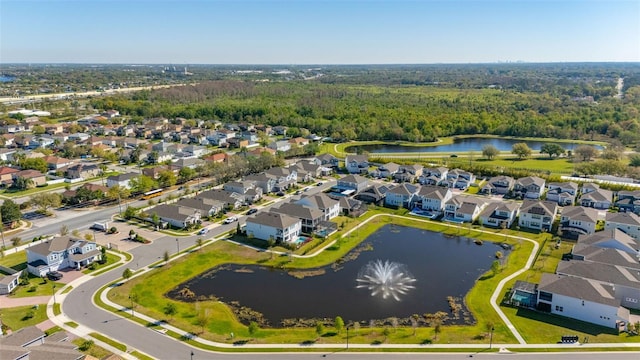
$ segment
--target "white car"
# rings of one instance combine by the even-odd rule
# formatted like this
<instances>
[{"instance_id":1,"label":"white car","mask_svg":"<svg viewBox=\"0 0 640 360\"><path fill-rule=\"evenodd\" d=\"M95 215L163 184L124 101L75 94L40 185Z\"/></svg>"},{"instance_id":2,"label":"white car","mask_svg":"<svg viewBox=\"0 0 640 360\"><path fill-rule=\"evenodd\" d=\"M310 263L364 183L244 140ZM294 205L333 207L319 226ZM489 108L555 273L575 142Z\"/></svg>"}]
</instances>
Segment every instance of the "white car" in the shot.
<instances>
[{"instance_id":1,"label":"white car","mask_svg":"<svg viewBox=\"0 0 640 360\"><path fill-rule=\"evenodd\" d=\"M228 218L223 221L224 224L230 224L238 220L238 219L234 216Z\"/></svg>"},{"instance_id":2,"label":"white car","mask_svg":"<svg viewBox=\"0 0 640 360\"><path fill-rule=\"evenodd\" d=\"M201 229L198 233L198 235L203 235L207 233L208 233L209 229L208 228L205 228Z\"/></svg>"}]
</instances>

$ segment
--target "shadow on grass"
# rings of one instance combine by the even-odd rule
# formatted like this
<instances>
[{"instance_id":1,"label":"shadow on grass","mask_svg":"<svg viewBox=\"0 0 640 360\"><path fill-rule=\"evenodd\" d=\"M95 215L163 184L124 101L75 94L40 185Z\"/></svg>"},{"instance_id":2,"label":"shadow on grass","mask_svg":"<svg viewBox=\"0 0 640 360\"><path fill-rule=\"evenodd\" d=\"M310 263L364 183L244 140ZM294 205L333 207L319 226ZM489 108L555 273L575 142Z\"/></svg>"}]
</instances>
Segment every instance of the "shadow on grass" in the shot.
<instances>
[{"instance_id":1,"label":"shadow on grass","mask_svg":"<svg viewBox=\"0 0 640 360\"><path fill-rule=\"evenodd\" d=\"M234 342L233 343L234 346L240 346L245 345L251 340L238 340Z\"/></svg>"},{"instance_id":2,"label":"shadow on grass","mask_svg":"<svg viewBox=\"0 0 640 360\"><path fill-rule=\"evenodd\" d=\"M337 335L337 333L335 332L327 332L321 335L321 336L326 338L327 337L333 337Z\"/></svg>"},{"instance_id":3,"label":"shadow on grass","mask_svg":"<svg viewBox=\"0 0 640 360\"><path fill-rule=\"evenodd\" d=\"M565 328L595 336L602 334L618 335L618 332L614 329L596 325L581 321L568 318L526 309L518 309L516 315L522 317L533 320L538 321L560 327Z\"/></svg>"},{"instance_id":4,"label":"shadow on grass","mask_svg":"<svg viewBox=\"0 0 640 360\"><path fill-rule=\"evenodd\" d=\"M310 340L306 340L300 343L300 345L304 346L308 346L313 345L316 343L316 340L314 339Z\"/></svg>"}]
</instances>

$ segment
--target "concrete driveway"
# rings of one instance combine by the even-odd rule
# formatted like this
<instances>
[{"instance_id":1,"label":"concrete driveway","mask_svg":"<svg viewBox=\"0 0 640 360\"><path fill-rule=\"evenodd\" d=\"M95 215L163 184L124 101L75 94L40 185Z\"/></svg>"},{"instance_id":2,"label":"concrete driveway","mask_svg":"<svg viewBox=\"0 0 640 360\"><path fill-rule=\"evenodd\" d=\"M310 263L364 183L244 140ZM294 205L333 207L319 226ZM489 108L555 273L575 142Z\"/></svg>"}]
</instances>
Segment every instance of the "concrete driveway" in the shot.
<instances>
[{"instance_id":1,"label":"concrete driveway","mask_svg":"<svg viewBox=\"0 0 640 360\"><path fill-rule=\"evenodd\" d=\"M83 239L86 234L91 234L92 237L95 236L95 240L98 244L109 247L109 243L115 249L122 251L128 251L144 244L128 240L130 230L134 231L141 236L148 240L153 241L161 237L165 236L165 234L148 229L129 224L125 222L120 222L114 221L109 223L109 227L114 226L118 229L118 233L114 234L106 234L105 232L89 230L82 231L81 236Z\"/></svg>"}]
</instances>

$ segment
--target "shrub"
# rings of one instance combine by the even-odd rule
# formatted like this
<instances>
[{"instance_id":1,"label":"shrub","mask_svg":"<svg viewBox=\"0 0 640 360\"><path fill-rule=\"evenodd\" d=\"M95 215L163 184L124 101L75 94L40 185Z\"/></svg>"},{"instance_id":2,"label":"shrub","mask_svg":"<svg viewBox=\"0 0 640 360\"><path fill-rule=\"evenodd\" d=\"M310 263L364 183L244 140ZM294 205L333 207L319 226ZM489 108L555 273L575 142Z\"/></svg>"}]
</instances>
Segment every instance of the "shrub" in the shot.
<instances>
[{"instance_id":1,"label":"shrub","mask_svg":"<svg viewBox=\"0 0 640 360\"><path fill-rule=\"evenodd\" d=\"M30 292L34 292L38 289L37 288L36 286L32 286L26 291Z\"/></svg>"},{"instance_id":2,"label":"shrub","mask_svg":"<svg viewBox=\"0 0 640 360\"><path fill-rule=\"evenodd\" d=\"M117 232L117 228L114 226L113 226L109 229L109 233L112 234L113 234Z\"/></svg>"},{"instance_id":3,"label":"shrub","mask_svg":"<svg viewBox=\"0 0 640 360\"><path fill-rule=\"evenodd\" d=\"M94 344L95 343L91 340L86 340L82 342L82 344L77 348L81 351L84 352L89 350Z\"/></svg>"}]
</instances>

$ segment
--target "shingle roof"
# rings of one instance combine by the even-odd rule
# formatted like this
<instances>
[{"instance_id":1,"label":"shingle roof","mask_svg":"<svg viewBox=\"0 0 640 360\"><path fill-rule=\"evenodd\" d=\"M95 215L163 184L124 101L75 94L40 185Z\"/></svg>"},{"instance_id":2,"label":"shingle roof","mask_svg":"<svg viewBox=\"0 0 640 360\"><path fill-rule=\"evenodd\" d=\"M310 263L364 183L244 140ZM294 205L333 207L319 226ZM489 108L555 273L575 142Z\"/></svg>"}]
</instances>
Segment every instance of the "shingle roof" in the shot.
<instances>
[{"instance_id":1,"label":"shingle roof","mask_svg":"<svg viewBox=\"0 0 640 360\"><path fill-rule=\"evenodd\" d=\"M640 217L639 217L633 213L627 212L622 213L621 211L617 213L606 213L606 222L625 224L626 225L640 226Z\"/></svg>"},{"instance_id":2,"label":"shingle roof","mask_svg":"<svg viewBox=\"0 0 640 360\"><path fill-rule=\"evenodd\" d=\"M287 228L302 220L292 217L288 215L278 213L268 212L259 212L255 217L251 217L247 218L246 223L254 223L258 224L272 227L280 229Z\"/></svg>"},{"instance_id":3,"label":"shingle roof","mask_svg":"<svg viewBox=\"0 0 640 360\"><path fill-rule=\"evenodd\" d=\"M613 306L620 306L620 301L615 299L613 290L611 286L599 284L596 281L583 279L570 276L564 276L553 274L548 274L543 274L538 287L538 291L542 291L566 296L587 301Z\"/></svg>"},{"instance_id":4,"label":"shingle roof","mask_svg":"<svg viewBox=\"0 0 640 360\"><path fill-rule=\"evenodd\" d=\"M273 208L269 211L283 214L288 215L295 218L306 219L316 219L322 217L324 213L320 210L316 208L312 208L304 206L299 204L290 203L286 203L277 208Z\"/></svg>"},{"instance_id":5,"label":"shingle roof","mask_svg":"<svg viewBox=\"0 0 640 360\"><path fill-rule=\"evenodd\" d=\"M600 281L600 282L640 289L640 275L637 274L637 271L631 271L623 267L607 264L593 262L587 261L571 260L569 261L562 261L557 265L556 273L562 275L567 275Z\"/></svg>"},{"instance_id":6,"label":"shingle roof","mask_svg":"<svg viewBox=\"0 0 640 360\"><path fill-rule=\"evenodd\" d=\"M58 252L66 250L77 242L82 240L77 239L73 239L69 236L62 236L60 237L55 237L52 239L30 247L26 250L40 254L45 256L53 252Z\"/></svg>"},{"instance_id":7,"label":"shingle roof","mask_svg":"<svg viewBox=\"0 0 640 360\"><path fill-rule=\"evenodd\" d=\"M523 203L520 209L521 213L529 213L533 214L542 215L553 216L557 211L558 206L557 203L549 201L543 201L527 199L523 201Z\"/></svg>"},{"instance_id":8,"label":"shingle roof","mask_svg":"<svg viewBox=\"0 0 640 360\"><path fill-rule=\"evenodd\" d=\"M561 214L563 218L567 218L575 221L578 220L591 222L596 223L598 219L598 211L594 209L580 206L568 206L563 208Z\"/></svg>"}]
</instances>

